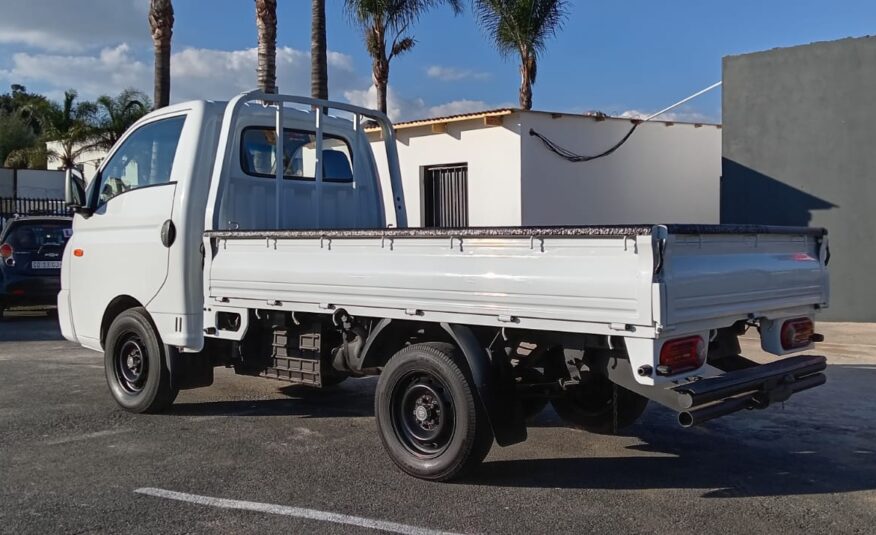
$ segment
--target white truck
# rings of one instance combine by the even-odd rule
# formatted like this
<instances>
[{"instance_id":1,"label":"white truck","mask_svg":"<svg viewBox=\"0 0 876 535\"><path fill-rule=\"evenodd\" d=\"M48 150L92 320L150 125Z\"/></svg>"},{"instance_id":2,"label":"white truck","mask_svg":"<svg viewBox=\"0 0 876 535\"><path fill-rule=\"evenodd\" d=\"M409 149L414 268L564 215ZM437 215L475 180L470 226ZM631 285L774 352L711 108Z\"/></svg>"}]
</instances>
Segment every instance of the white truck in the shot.
<instances>
[{"instance_id":1,"label":"white truck","mask_svg":"<svg viewBox=\"0 0 876 535\"><path fill-rule=\"evenodd\" d=\"M68 203L75 211L73 235L65 251L58 307L64 337L105 354L106 379L115 402L131 412L158 412L170 407L179 390L210 385L215 366L233 367L236 372L325 388L352 376L379 375L375 400L376 425L389 456L403 471L420 478L446 481L481 463L494 441L504 446L526 439L526 419L550 402L563 420L586 431L611 433L636 421L650 399L678 412L681 426L690 426L743 409L760 409L824 382L825 357L799 354L760 364L741 355L738 337L752 326L759 331L763 350L780 356L812 349L821 338L813 329L815 312L828 305L828 241L824 229L753 226L645 225L593 227L409 228L392 124L382 113L339 103L251 91L224 103L197 100L160 109L143 118L117 143L87 187L81 177L67 174ZM389 173L380 174L365 130L381 127Z\"/></svg>"}]
</instances>

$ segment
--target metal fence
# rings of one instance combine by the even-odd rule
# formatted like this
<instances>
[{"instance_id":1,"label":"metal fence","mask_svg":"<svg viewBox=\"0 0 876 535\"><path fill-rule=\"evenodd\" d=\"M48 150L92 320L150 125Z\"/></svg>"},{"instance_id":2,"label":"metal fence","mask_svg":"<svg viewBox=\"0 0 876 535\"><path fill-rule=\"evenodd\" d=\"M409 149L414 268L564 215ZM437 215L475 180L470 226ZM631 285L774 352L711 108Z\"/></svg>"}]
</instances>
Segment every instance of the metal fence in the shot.
<instances>
[{"instance_id":1,"label":"metal fence","mask_svg":"<svg viewBox=\"0 0 876 535\"><path fill-rule=\"evenodd\" d=\"M60 216L67 216L71 215L71 211L65 204L65 200L45 198L5 197L0 197L0 229L4 225L6 220L18 216L37 216L41 215Z\"/></svg>"}]
</instances>

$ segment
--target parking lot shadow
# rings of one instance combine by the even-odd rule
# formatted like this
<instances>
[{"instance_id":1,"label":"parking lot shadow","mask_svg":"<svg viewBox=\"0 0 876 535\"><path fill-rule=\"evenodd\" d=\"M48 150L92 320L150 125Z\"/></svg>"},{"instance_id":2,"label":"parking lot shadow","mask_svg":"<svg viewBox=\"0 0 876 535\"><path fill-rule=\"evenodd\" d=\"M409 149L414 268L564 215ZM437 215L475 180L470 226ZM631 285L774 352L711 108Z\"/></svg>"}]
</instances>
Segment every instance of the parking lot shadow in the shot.
<instances>
[{"instance_id":1,"label":"parking lot shadow","mask_svg":"<svg viewBox=\"0 0 876 535\"><path fill-rule=\"evenodd\" d=\"M199 416L294 416L308 418L367 417L373 416L374 388L373 381L368 379L355 379L347 381L340 385L321 389L298 385L283 386L277 390L288 399L214 401L197 403L175 403L167 414L172 415Z\"/></svg>"},{"instance_id":2,"label":"parking lot shadow","mask_svg":"<svg viewBox=\"0 0 876 535\"><path fill-rule=\"evenodd\" d=\"M786 496L876 490L876 400L869 394L876 377L876 366L869 364L828 366L828 384L795 402L794 412L783 412L779 408L709 423L702 427L685 430L674 424L674 412L659 407L650 409L643 420L631 428L626 435L638 437L641 444L626 447L611 457L539 458L489 461L465 484L512 487L627 490L667 489L703 489L703 497ZM604 444L614 438L582 434L582 439L601 443L599 448L621 448Z\"/></svg>"},{"instance_id":3,"label":"parking lot shadow","mask_svg":"<svg viewBox=\"0 0 876 535\"><path fill-rule=\"evenodd\" d=\"M57 318L53 315L48 317L44 311L34 312L6 312L0 324L0 342L54 341L63 340Z\"/></svg>"},{"instance_id":4,"label":"parking lot shadow","mask_svg":"<svg viewBox=\"0 0 876 535\"><path fill-rule=\"evenodd\" d=\"M704 489L703 497L714 498L800 495L849 492L876 489L876 472L873 467L853 469L837 468L828 458L818 455L798 455L798 459L788 457L767 456L772 462L764 462L762 448L751 448L746 452L742 445L720 452L720 456L685 453L678 457L563 458L496 461L486 463L466 483L476 485L535 488L634 490L679 489ZM874 452L866 452L859 455L861 463L872 462Z\"/></svg>"}]
</instances>

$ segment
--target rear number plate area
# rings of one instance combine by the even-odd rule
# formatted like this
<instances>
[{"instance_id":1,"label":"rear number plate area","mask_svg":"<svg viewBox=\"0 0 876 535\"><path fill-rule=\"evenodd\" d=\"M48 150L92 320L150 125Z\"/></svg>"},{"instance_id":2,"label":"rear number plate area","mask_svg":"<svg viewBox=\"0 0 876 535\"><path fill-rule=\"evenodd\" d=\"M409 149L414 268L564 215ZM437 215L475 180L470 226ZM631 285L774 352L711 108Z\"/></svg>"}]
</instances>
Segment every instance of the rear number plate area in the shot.
<instances>
[{"instance_id":1,"label":"rear number plate area","mask_svg":"<svg viewBox=\"0 0 876 535\"><path fill-rule=\"evenodd\" d=\"M31 261L31 269L61 269L61 261Z\"/></svg>"}]
</instances>

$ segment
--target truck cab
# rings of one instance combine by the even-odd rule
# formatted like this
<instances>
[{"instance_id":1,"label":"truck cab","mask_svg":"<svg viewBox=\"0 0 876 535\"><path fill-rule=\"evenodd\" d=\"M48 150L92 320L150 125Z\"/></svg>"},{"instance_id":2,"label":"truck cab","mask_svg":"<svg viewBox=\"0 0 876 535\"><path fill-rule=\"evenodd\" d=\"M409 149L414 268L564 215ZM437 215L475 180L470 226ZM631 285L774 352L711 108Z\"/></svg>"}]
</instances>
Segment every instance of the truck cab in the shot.
<instances>
[{"instance_id":1,"label":"truck cab","mask_svg":"<svg viewBox=\"0 0 876 535\"><path fill-rule=\"evenodd\" d=\"M80 210L74 226L79 235L65 254L64 286L58 298L63 336L100 351L113 314L135 303L146 308L167 344L199 351L203 344L203 237L205 215L214 164L224 165L216 153L227 102L195 101L162 108L135 123L111 151L83 192L87 206ZM384 228L387 218L371 146L361 127L353 130L351 121L328 116L316 117L312 111L285 109L283 144L278 146L273 113L260 102L246 101L234 112L235 130L223 145L240 149L223 154L230 170L221 190L221 210L213 216L216 229L241 230L280 228ZM276 147L284 152L283 178L277 181ZM94 308L106 310L104 317L93 314ZM286 206L278 219L278 207L281 202ZM317 158L316 146L320 145L322 158Z\"/></svg>"}]
</instances>

